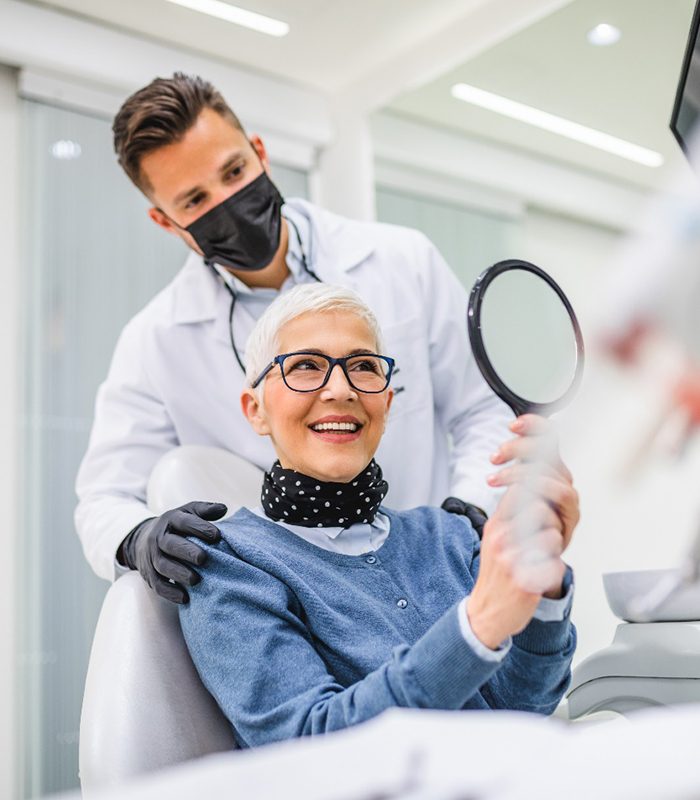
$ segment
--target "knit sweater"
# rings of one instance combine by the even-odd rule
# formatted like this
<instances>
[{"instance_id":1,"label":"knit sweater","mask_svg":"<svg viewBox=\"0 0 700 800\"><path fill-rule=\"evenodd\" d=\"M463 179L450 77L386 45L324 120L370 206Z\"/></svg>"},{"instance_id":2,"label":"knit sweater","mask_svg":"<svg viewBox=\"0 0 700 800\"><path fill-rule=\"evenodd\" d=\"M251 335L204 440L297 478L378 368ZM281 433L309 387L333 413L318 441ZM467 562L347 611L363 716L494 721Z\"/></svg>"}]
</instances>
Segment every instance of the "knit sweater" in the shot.
<instances>
[{"instance_id":1,"label":"knit sweater","mask_svg":"<svg viewBox=\"0 0 700 800\"><path fill-rule=\"evenodd\" d=\"M320 549L279 525L243 509L219 525L223 538L216 545L205 545L209 557L200 582L189 590L190 603L180 607L180 620L188 647L202 680L232 724L237 743L244 747L341 729L371 718L392 706L441 709L516 709L548 714L554 710L568 685L576 635L570 620L544 622L534 619L514 638L511 650L500 663L481 659L460 633L457 605L473 588L479 568L479 539L467 519L432 507L399 512L381 508L391 521L390 535L378 551L353 557Z\"/></svg>"}]
</instances>

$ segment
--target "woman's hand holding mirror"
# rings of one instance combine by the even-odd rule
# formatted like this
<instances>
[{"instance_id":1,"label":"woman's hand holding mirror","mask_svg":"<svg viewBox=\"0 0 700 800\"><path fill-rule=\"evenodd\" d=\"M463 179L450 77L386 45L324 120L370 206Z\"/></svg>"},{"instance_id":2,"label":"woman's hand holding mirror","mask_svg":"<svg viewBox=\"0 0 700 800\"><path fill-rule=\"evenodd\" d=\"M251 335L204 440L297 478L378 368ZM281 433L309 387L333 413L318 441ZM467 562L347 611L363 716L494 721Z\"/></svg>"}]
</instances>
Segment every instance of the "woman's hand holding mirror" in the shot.
<instances>
[{"instance_id":1,"label":"woman's hand holding mirror","mask_svg":"<svg viewBox=\"0 0 700 800\"><path fill-rule=\"evenodd\" d=\"M517 435L500 446L490 459L494 465L507 465L488 478L489 484L494 487L519 486L521 491L538 496L547 501L559 518L565 550L569 543L580 518L578 494L574 487L572 474L561 459L557 437L552 424L548 420L533 414L527 414L516 419L509 427Z\"/></svg>"}]
</instances>

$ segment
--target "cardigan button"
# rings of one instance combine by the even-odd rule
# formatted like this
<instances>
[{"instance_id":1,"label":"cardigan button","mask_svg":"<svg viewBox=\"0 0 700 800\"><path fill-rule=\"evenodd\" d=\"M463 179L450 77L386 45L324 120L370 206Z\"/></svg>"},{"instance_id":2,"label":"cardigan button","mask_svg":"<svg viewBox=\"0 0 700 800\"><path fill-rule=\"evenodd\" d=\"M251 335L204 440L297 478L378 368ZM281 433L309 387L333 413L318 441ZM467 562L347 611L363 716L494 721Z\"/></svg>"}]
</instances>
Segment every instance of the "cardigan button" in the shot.
<instances>
[{"instance_id":1,"label":"cardigan button","mask_svg":"<svg viewBox=\"0 0 700 800\"><path fill-rule=\"evenodd\" d=\"M397 601L397 606L402 609L406 608L408 604L407 600L403 598L402 598Z\"/></svg>"}]
</instances>

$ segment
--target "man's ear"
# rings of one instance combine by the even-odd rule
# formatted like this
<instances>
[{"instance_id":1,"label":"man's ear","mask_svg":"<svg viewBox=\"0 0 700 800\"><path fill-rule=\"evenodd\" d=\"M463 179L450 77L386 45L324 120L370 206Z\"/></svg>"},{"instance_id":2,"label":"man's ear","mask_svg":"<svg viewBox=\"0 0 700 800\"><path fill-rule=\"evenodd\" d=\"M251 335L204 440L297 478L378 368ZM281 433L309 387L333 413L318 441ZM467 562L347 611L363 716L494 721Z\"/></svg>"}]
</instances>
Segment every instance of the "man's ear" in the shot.
<instances>
[{"instance_id":1,"label":"man's ear","mask_svg":"<svg viewBox=\"0 0 700 800\"><path fill-rule=\"evenodd\" d=\"M148 215L156 224L172 234L179 235L175 225L172 222L158 207L150 207L148 210Z\"/></svg>"},{"instance_id":2,"label":"man's ear","mask_svg":"<svg viewBox=\"0 0 700 800\"><path fill-rule=\"evenodd\" d=\"M270 172L270 165L265 146L261 138L256 134L252 134L249 140L260 160L265 170L269 174Z\"/></svg>"},{"instance_id":3,"label":"man's ear","mask_svg":"<svg viewBox=\"0 0 700 800\"><path fill-rule=\"evenodd\" d=\"M270 434L270 429L260 403L252 389L247 388L242 392L241 399L241 408L244 415L256 433L263 436Z\"/></svg>"}]
</instances>

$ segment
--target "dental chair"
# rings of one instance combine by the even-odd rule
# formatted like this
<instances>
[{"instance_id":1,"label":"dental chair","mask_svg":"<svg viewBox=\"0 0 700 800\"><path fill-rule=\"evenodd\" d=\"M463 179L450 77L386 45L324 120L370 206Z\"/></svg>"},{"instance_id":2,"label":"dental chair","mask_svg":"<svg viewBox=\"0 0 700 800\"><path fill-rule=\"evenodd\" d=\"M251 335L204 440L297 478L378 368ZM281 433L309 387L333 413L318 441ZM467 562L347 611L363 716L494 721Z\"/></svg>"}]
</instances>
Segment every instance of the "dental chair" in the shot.
<instances>
[{"instance_id":1,"label":"dental chair","mask_svg":"<svg viewBox=\"0 0 700 800\"><path fill-rule=\"evenodd\" d=\"M651 595L663 580L667 581L677 570L649 570L604 574L604 586L610 608L622 622L617 627L612 644L586 658L574 671L567 697L567 711L569 720L579 720L601 712L612 712L625 716L644 708L700 702L700 587L697 583L685 586L679 585L663 602L656 605L653 612L640 618L633 601Z\"/></svg>"},{"instance_id":2,"label":"dental chair","mask_svg":"<svg viewBox=\"0 0 700 800\"><path fill-rule=\"evenodd\" d=\"M87 674L80 725L79 766L81 785L84 795L112 787L135 776L207 754L236 747L230 725L201 682L188 653L179 625L177 608L148 588L137 572L131 572L119 578L107 592L96 627ZM147 491L148 507L157 514L192 500L225 502L231 515L242 505L257 505L263 472L235 455L214 447L182 446L167 453L152 472Z\"/></svg>"}]
</instances>

